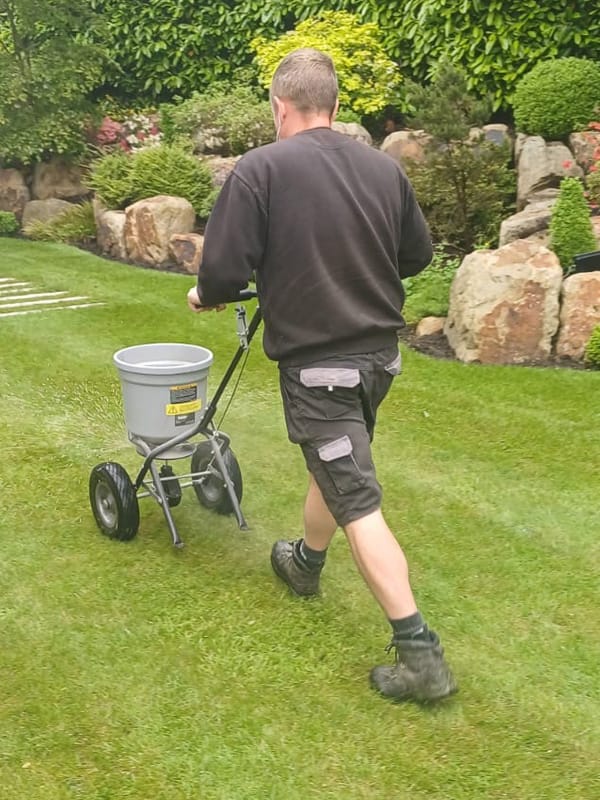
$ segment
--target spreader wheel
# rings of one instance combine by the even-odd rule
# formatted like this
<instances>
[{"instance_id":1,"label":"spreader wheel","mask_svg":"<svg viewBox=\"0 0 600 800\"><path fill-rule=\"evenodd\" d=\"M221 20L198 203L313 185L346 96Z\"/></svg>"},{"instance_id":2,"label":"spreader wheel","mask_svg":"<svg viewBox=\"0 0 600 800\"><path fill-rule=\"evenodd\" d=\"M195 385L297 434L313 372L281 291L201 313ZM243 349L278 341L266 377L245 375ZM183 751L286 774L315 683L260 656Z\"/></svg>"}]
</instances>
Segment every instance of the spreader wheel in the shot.
<instances>
[{"instance_id":1,"label":"spreader wheel","mask_svg":"<svg viewBox=\"0 0 600 800\"><path fill-rule=\"evenodd\" d=\"M125 469L119 464L115 462L106 462L95 466L91 473L89 483L89 494L91 507L97 524L103 534L111 538L125 541L133 539L138 531L139 523L139 509L136 491Z\"/></svg>"},{"instance_id":2,"label":"spreader wheel","mask_svg":"<svg viewBox=\"0 0 600 800\"><path fill-rule=\"evenodd\" d=\"M233 505L227 490L227 486L216 462L210 442L205 441L198 444L191 460L191 469L193 473L201 473L206 472L207 474L194 480L194 488L199 501L204 506L221 514L231 514L234 510ZM242 476L238 461L231 449L227 448L223 454L224 463L238 501L241 502L243 491Z\"/></svg>"}]
</instances>

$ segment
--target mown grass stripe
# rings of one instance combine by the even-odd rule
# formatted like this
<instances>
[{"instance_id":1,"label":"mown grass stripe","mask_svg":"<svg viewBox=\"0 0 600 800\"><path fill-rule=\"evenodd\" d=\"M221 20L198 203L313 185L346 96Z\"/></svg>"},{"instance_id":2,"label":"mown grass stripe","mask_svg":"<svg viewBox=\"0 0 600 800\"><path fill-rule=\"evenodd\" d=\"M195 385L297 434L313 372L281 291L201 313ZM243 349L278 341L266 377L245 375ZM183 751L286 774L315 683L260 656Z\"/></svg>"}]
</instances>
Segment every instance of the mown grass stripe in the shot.
<instances>
[{"instance_id":1,"label":"mown grass stripe","mask_svg":"<svg viewBox=\"0 0 600 800\"><path fill-rule=\"evenodd\" d=\"M77 304L40 308L31 309L20 311L4 312L0 311L0 319L8 317L21 316L37 313L43 313L52 311L80 309L106 305L101 302L93 302L91 303Z\"/></svg>"}]
</instances>

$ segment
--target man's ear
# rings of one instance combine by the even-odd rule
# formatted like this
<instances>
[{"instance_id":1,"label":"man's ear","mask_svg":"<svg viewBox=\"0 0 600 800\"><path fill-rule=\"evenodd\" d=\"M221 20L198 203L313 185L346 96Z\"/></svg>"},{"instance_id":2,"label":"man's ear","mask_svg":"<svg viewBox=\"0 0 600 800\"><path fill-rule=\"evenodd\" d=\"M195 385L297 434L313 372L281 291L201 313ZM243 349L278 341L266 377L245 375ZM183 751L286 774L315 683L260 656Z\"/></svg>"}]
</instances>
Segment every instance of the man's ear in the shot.
<instances>
[{"instance_id":1,"label":"man's ear","mask_svg":"<svg viewBox=\"0 0 600 800\"><path fill-rule=\"evenodd\" d=\"M279 97L274 95L272 99L273 103L274 110L276 115L283 121L286 115L286 105Z\"/></svg>"},{"instance_id":2,"label":"man's ear","mask_svg":"<svg viewBox=\"0 0 600 800\"><path fill-rule=\"evenodd\" d=\"M331 117L331 124L335 121L337 114L339 110L339 100L336 100L336 101Z\"/></svg>"}]
</instances>

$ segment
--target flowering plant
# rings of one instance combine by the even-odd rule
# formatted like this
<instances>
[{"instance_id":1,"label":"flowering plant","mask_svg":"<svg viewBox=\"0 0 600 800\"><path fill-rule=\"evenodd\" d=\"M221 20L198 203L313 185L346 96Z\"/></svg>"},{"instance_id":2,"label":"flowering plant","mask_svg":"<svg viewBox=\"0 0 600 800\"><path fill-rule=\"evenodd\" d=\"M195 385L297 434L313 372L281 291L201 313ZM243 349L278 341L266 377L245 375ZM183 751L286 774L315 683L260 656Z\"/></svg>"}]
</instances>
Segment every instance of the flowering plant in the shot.
<instances>
[{"instance_id":1,"label":"flowering plant","mask_svg":"<svg viewBox=\"0 0 600 800\"><path fill-rule=\"evenodd\" d=\"M162 134L159 128L156 115L137 112L131 114L120 122L108 116L104 117L100 126L93 134L94 143L104 150L118 148L126 152L134 152L161 144Z\"/></svg>"},{"instance_id":2,"label":"flowering plant","mask_svg":"<svg viewBox=\"0 0 600 800\"><path fill-rule=\"evenodd\" d=\"M600 121L593 121L588 124L588 131L594 132L595 136L590 133L585 133L587 140L596 144L592 156L592 162L588 168L586 179L586 198L590 206L593 213L596 213L600 207L600 142L598 142L598 133L600 133Z\"/></svg>"}]
</instances>

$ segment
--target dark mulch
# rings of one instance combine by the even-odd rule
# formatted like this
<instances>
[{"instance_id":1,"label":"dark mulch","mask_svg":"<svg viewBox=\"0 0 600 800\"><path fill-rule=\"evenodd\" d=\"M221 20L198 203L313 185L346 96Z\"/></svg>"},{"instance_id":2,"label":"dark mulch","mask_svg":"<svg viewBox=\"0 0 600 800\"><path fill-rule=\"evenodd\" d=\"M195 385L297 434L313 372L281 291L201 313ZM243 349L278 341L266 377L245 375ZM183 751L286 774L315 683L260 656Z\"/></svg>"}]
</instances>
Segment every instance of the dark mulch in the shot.
<instances>
[{"instance_id":1,"label":"dark mulch","mask_svg":"<svg viewBox=\"0 0 600 800\"><path fill-rule=\"evenodd\" d=\"M417 337L415 331L416 325L407 325L400 331L399 338L405 345L422 354L438 359L458 361L446 337L443 333L425 336ZM544 367L549 368L562 368L580 370L590 369L581 362L566 358L552 355L549 359L526 363L518 366Z\"/></svg>"}]
</instances>

